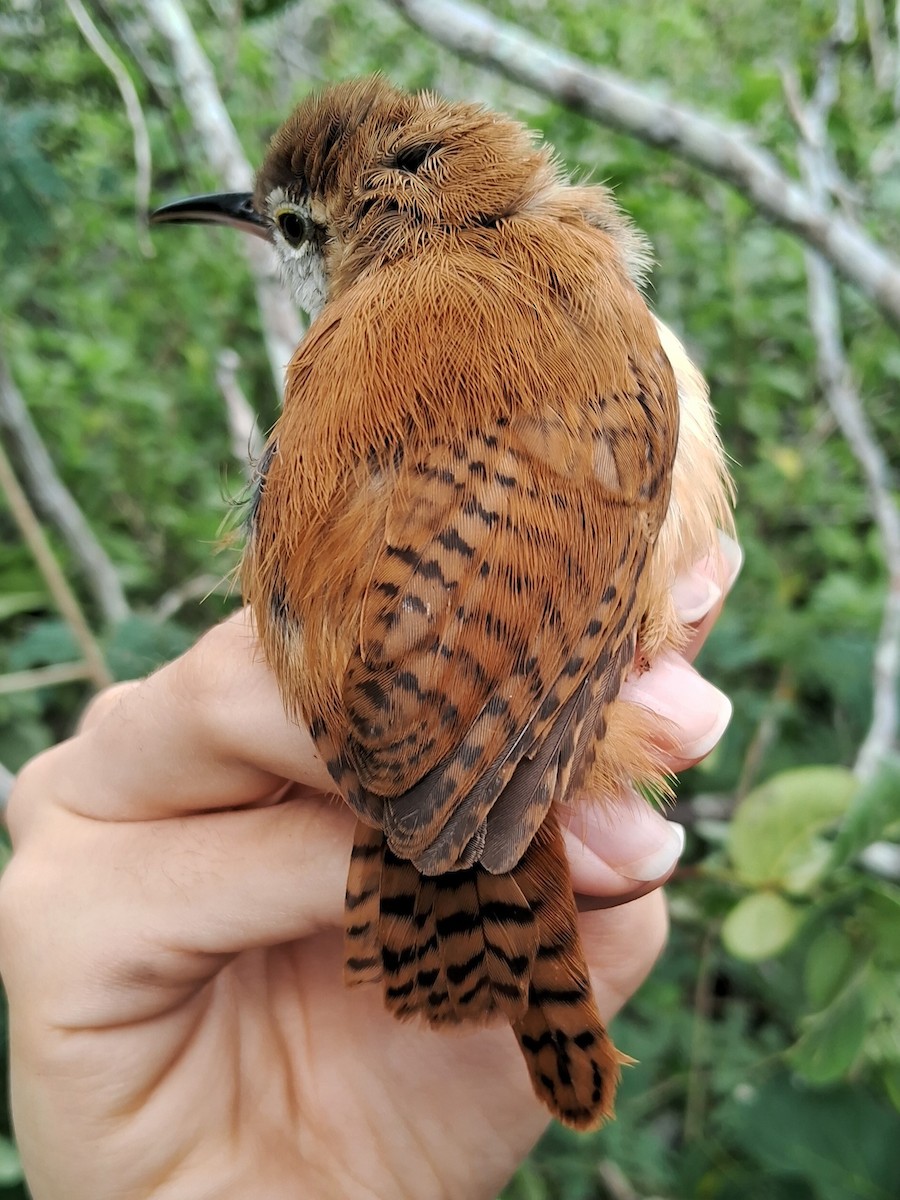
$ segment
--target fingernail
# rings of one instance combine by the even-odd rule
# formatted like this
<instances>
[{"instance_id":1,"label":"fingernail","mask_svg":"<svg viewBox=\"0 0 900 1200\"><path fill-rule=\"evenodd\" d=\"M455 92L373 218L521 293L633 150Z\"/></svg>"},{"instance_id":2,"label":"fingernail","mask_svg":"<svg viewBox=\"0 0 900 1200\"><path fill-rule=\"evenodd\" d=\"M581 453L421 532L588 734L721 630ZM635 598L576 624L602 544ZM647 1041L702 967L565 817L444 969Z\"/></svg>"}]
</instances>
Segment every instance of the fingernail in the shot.
<instances>
[{"instance_id":1,"label":"fingernail","mask_svg":"<svg viewBox=\"0 0 900 1200\"><path fill-rule=\"evenodd\" d=\"M695 567L679 575L671 589L676 612L680 621L690 624L700 621L714 606L722 596L722 589L703 571Z\"/></svg>"},{"instance_id":2,"label":"fingernail","mask_svg":"<svg viewBox=\"0 0 900 1200\"><path fill-rule=\"evenodd\" d=\"M667 820L641 796L633 794L616 802L586 803L576 811L568 814L568 826L563 830L575 882L590 893L613 894L628 889L621 883L650 882L667 876L682 853L685 839L683 827Z\"/></svg>"},{"instance_id":3,"label":"fingernail","mask_svg":"<svg viewBox=\"0 0 900 1200\"><path fill-rule=\"evenodd\" d=\"M675 752L685 759L700 759L710 752L720 739L731 719L732 705L728 697L703 678L680 656L669 654L658 658L649 671L626 680L621 689L622 698L638 704L656 713L671 725L677 744Z\"/></svg>"},{"instance_id":4,"label":"fingernail","mask_svg":"<svg viewBox=\"0 0 900 1200\"><path fill-rule=\"evenodd\" d=\"M634 881L649 882L663 877L671 871L681 856L685 843L685 831L683 826L676 822L665 821L665 841L653 852L629 863L618 865L617 870L623 876Z\"/></svg>"},{"instance_id":5,"label":"fingernail","mask_svg":"<svg viewBox=\"0 0 900 1200\"><path fill-rule=\"evenodd\" d=\"M729 590L736 580L742 568L744 557L741 547L736 541L723 531L719 530L718 535L720 553L726 564L728 569L725 585L725 590Z\"/></svg>"}]
</instances>

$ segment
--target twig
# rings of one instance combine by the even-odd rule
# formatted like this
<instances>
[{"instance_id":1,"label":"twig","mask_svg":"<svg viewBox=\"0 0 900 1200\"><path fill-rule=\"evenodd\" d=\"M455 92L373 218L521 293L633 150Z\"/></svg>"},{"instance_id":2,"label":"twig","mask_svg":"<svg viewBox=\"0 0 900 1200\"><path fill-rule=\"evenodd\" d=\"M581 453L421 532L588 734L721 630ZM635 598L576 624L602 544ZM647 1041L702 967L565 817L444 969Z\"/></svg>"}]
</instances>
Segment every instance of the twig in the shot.
<instances>
[{"instance_id":1,"label":"twig","mask_svg":"<svg viewBox=\"0 0 900 1200\"><path fill-rule=\"evenodd\" d=\"M599 1161L597 1167L597 1174L600 1181L611 1200L642 1200L639 1194L635 1190L619 1166L614 1161L608 1159Z\"/></svg>"},{"instance_id":2,"label":"twig","mask_svg":"<svg viewBox=\"0 0 900 1200\"><path fill-rule=\"evenodd\" d=\"M866 20L867 34L873 73L876 89L881 93L889 91L893 86L894 64L894 51L888 35L883 0L864 0L863 6Z\"/></svg>"},{"instance_id":3,"label":"twig","mask_svg":"<svg viewBox=\"0 0 900 1200\"><path fill-rule=\"evenodd\" d=\"M167 42L184 104L193 124L208 163L225 188L235 191L252 190L253 173L241 147L236 131L221 97L210 62L202 48L180 0L143 0L144 14ZM277 394L282 395L284 370L302 335L302 323L279 282L272 250L258 238L243 238L242 242L255 283L262 329Z\"/></svg>"},{"instance_id":4,"label":"twig","mask_svg":"<svg viewBox=\"0 0 900 1200\"><path fill-rule=\"evenodd\" d=\"M76 561L106 622L117 623L128 615L129 607L114 565L94 535L76 501L59 477L54 464L28 412L27 408L3 357L0 354L0 433L6 446L13 454L32 503L57 530Z\"/></svg>"},{"instance_id":5,"label":"twig","mask_svg":"<svg viewBox=\"0 0 900 1200\"><path fill-rule=\"evenodd\" d=\"M12 788L15 782L15 775L6 768L7 767L0 762L0 812L5 811Z\"/></svg>"},{"instance_id":6,"label":"twig","mask_svg":"<svg viewBox=\"0 0 900 1200\"><path fill-rule=\"evenodd\" d=\"M874 659L872 720L857 756L854 772L863 780L871 778L896 742L900 720L897 697L900 674L900 509L894 501L890 468L869 422L844 349L843 327L837 283L831 264L813 249L805 250L810 321L816 343L818 375L823 394L863 474L874 518L879 531L888 572L887 595ZM809 192L824 209L828 203L828 161L831 154L827 128L828 118L839 93L839 49L852 40L854 12L850 0L842 0L833 32L821 51L818 76L811 98L804 102L796 85L788 90L789 103L800 133L798 160Z\"/></svg>"},{"instance_id":7,"label":"twig","mask_svg":"<svg viewBox=\"0 0 900 1200\"><path fill-rule=\"evenodd\" d=\"M102 36L90 15L79 0L66 0L67 6L88 44L112 75L121 95L132 131L136 169L135 182L135 217L138 242L142 253L151 258L155 252L149 236L147 220L151 180L151 157L150 140L139 97L133 82L125 67Z\"/></svg>"},{"instance_id":8,"label":"twig","mask_svg":"<svg viewBox=\"0 0 900 1200\"><path fill-rule=\"evenodd\" d=\"M157 602L153 611L153 616L156 621L161 622L171 619L185 605L197 600L203 600L213 594L228 595L233 591L233 585L229 579L214 574L201 574L164 593Z\"/></svg>"},{"instance_id":9,"label":"twig","mask_svg":"<svg viewBox=\"0 0 900 1200\"><path fill-rule=\"evenodd\" d=\"M76 597L57 562L49 543L18 481L4 449L0 444L0 487L7 497L11 511L47 584L49 590L59 611L69 626L82 652L85 662L85 674L97 688L105 687L113 681L105 662L101 649L89 627Z\"/></svg>"},{"instance_id":10,"label":"twig","mask_svg":"<svg viewBox=\"0 0 900 1200\"><path fill-rule=\"evenodd\" d=\"M648 144L662 148L736 187L756 209L815 248L877 307L891 324L900 329L900 261L877 243L851 217L825 211L808 189L797 184L781 167L773 155L757 145L739 129L713 119L686 106L660 99L634 82L543 43L515 25L501 21L463 0L390 0L410 22L438 42L475 61L490 64L505 75L612 128L623 131Z\"/></svg>"},{"instance_id":11,"label":"twig","mask_svg":"<svg viewBox=\"0 0 900 1200\"><path fill-rule=\"evenodd\" d=\"M0 675L0 695L8 695L19 692L36 690L40 688L54 686L64 683L92 679L92 670L86 661L51 665Z\"/></svg>"},{"instance_id":12,"label":"twig","mask_svg":"<svg viewBox=\"0 0 900 1200\"><path fill-rule=\"evenodd\" d=\"M255 414L241 388L237 377L240 361L238 354L232 348L224 348L217 357L216 380L225 402L232 452L235 458L244 468L246 474L251 475L250 464L258 459L263 450L264 439L257 422Z\"/></svg>"},{"instance_id":13,"label":"twig","mask_svg":"<svg viewBox=\"0 0 900 1200\"><path fill-rule=\"evenodd\" d=\"M693 1001L693 1015L684 1116L684 1140L686 1144L693 1144L702 1139L705 1120L708 1088L708 1025L712 996L713 949L719 937L719 927L710 926L706 930L699 958Z\"/></svg>"},{"instance_id":14,"label":"twig","mask_svg":"<svg viewBox=\"0 0 900 1200\"><path fill-rule=\"evenodd\" d=\"M750 790L768 751L777 738L784 716L786 704L794 698L795 688L792 668L785 663L780 670L774 687L768 699L745 754L739 779L734 792L732 808L739 804Z\"/></svg>"}]
</instances>

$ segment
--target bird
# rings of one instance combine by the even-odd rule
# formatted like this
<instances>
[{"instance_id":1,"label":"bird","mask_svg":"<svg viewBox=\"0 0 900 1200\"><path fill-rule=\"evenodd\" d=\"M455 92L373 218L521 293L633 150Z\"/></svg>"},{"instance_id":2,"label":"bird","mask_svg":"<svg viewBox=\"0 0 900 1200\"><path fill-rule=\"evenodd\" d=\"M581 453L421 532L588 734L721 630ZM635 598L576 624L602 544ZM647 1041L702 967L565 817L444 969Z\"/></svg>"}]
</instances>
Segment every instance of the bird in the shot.
<instances>
[{"instance_id":1,"label":"bird","mask_svg":"<svg viewBox=\"0 0 900 1200\"><path fill-rule=\"evenodd\" d=\"M564 810L641 787L663 793L668 786L655 719L619 694L623 680L686 641L670 592L675 576L707 553L731 518L732 488L705 383L674 334L652 314L644 296L650 248L604 186L572 182L551 148L516 120L474 103L403 91L378 76L336 84L306 97L273 136L251 193L220 193L174 201L153 213L154 222L229 224L272 243L285 281L312 322L286 369L283 407L255 470L242 564L243 589L289 716L308 727L338 792L357 816L346 889L344 977L348 985L380 984L388 1011L441 1029L508 1021L518 1041L536 1094L561 1123L584 1131L611 1116L622 1062L598 1012L581 941L562 832Z\"/></svg>"}]
</instances>

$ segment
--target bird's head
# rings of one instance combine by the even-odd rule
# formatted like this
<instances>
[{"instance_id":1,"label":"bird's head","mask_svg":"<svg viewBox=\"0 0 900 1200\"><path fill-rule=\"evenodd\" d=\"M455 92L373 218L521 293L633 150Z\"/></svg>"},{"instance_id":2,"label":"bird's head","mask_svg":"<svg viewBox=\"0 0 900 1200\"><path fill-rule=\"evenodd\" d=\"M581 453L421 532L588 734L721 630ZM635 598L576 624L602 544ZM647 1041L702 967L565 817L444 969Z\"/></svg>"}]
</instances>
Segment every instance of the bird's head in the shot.
<instances>
[{"instance_id":1,"label":"bird's head","mask_svg":"<svg viewBox=\"0 0 900 1200\"><path fill-rule=\"evenodd\" d=\"M430 93L407 94L378 77L340 84L304 100L273 137L252 192L195 197L168 204L151 215L153 221L231 224L271 241L299 305L314 316L326 301L368 268L416 251L434 237L451 238L464 229L488 226L524 210L557 177L548 148L535 146L532 135L520 124L475 105L447 102Z\"/></svg>"}]
</instances>

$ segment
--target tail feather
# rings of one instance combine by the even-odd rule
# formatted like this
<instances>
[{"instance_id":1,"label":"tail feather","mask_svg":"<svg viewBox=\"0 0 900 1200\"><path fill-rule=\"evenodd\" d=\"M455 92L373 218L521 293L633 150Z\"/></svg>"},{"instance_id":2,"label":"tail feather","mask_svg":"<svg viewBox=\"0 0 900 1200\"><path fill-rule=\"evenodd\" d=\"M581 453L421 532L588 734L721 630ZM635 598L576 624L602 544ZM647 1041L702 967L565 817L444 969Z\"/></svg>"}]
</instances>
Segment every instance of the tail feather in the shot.
<instances>
[{"instance_id":1,"label":"tail feather","mask_svg":"<svg viewBox=\"0 0 900 1200\"><path fill-rule=\"evenodd\" d=\"M436 927L436 903L437 891L434 878L420 876L416 907L416 926L418 941L416 953L416 990L410 1001L410 1016L422 1014L431 1025L437 1027L449 1021L452 1010Z\"/></svg>"},{"instance_id":2,"label":"tail feather","mask_svg":"<svg viewBox=\"0 0 900 1200\"><path fill-rule=\"evenodd\" d=\"M382 980L386 1008L402 1019L420 1015L432 1026L466 1023L483 1024L501 1016L512 1023L537 1095L561 1122L580 1129L594 1127L611 1114L621 1058L611 1043L595 1005L577 929L577 917L562 840L555 813L552 809L521 862L509 874L493 875L478 865L432 878L421 875L411 863L394 855L386 846L383 833L358 823L348 883L345 978L351 984Z\"/></svg>"},{"instance_id":3,"label":"tail feather","mask_svg":"<svg viewBox=\"0 0 900 1200\"><path fill-rule=\"evenodd\" d=\"M382 977L382 945L379 933L379 913L384 839L382 831L370 827L359 820L357 824L348 877L345 904L345 956L344 977L347 987L380 981Z\"/></svg>"},{"instance_id":4,"label":"tail feather","mask_svg":"<svg viewBox=\"0 0 900 1200\"><path fill-rule=\"evenodd\" d=\"M521 1017L527 1008L529 984L538 948L538 929L534 914L512 875L494 876L477 867L476 882L483 931L486 962L494 1005L511 1022Z\"/></svg>"},{"instance_id":5,"label":"tail feather","mask_svg":"<svg viewBox=\"0 0 900 1200\"><path fill-rule=\"evenodd\" d=\"M453 1019L478 1021L487 1018L493 1010L491 980L487 965L487 956L476 881L477 868L470 868L435 877L435 925Z\"/></svg>"},{"instance_id":6,"label":"tail feather","mask_svg":"<svg viewBox=\"0 0 900 1200\"><path fill-rule=\"evenodd\" d=\"M411 1015L418 995L419 945L419 933L416 920L417 902L421 877L410 862L396 858L390 851L382 847L381 891L379 909L378 934L381 944L381 959L386 1007L400 1017Z\"/></svg>"},{"instance_id":7,"label":"tail feather","mask_svg":"<svg viewBox=\"0 0 900 1200\"><path fill-rule=\"evenodd\" d=\"M628 1061L616 1051L597 1010L578 933L577 917L562 840L555 813L551 812L515 873L527 902L537 916L540 938L530 985L528 1010L513 1027L525 1058L535 1091L560 1121L577 1129L594 1128L611 1115L622 1063Z\"/></svg>"}]
</instances>

